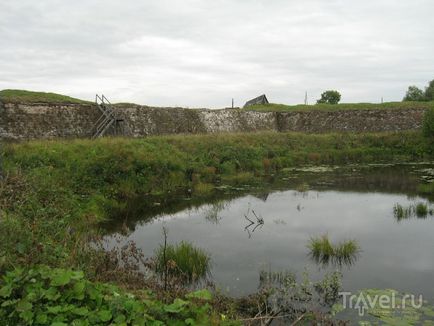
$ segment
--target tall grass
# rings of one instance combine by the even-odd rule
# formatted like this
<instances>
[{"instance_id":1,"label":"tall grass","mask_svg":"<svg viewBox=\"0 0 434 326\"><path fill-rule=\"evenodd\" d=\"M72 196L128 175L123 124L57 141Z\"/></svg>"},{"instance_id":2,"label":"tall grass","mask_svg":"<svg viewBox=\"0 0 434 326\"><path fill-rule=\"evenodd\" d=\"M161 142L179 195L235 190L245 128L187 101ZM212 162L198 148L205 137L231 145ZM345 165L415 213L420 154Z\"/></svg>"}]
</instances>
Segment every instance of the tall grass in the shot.
<instances>
[{"instance_id":1,"label":"tall grass","mask_svg":"<svg viewBox=\"0 0 434 326\"><path fill-rule=\"evenodd\" d=\"M360 252L360 248L358 244L355 240L347 240L337 244L332 244L327 234L317 237L313 237L309 240L308 247L310 251L311 256L315 262L325 265L332 263L338 265L351 265L356 261L357 257Z\"/></svg>"},{"instance_id":2,"label":"tall grass","mask_svg":"<svg viewBox=\"0 0 434 326\"><path fill-rule=\"evenodd\" d=\"M162 275L167 272L171 276L179 277L184 280L191 283L206 277L209 273L211 260L209 254L200 248L194 246L188 242L183 241L176 245L170 244L166 246L162 245L157 249L155 254L156 262L156 272Z\"/></svg>"}]
</instances>

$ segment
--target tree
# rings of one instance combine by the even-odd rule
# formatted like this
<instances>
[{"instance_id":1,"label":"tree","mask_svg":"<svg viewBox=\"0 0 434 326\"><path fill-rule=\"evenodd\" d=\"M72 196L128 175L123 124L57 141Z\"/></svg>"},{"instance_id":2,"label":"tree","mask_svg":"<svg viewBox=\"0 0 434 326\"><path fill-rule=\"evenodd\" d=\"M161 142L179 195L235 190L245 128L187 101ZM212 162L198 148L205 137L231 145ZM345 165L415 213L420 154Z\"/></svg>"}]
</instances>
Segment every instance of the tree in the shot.
<instances>
[{"instance_id":1,"label":"tree","mask_svg":"<svg viewBox=\"0 0 434 326\"><path fill-rule=\"evenodd\" d=\"M409 86L409 87L403 101L425 101L425 95L423 91L417 87L415 86Z\"/></svg>"},{"instance_id":2,"label":"tree","mask_svg":"<svg viewBox=\"0 0 434 326\"><path fill-rule=\"evenodd\" d=\"M321 94L321 98L318 100L317 101L318 104L324 103L325 104L338 104L341 98L341 94L338 91L334 90L330 90L326 91Z\"/></svg>"},{"instance_id":3,"label":"tree","mask_svg":"<svg viewBox=\"0 0 434 326\"><path fill-rule=\"evenodd\" d=\"M432 80L429 84L427 88L425 90L425 95L424 93L425 100L430 101L434 101L434 80Z\"/></svg>"}]
</instances>

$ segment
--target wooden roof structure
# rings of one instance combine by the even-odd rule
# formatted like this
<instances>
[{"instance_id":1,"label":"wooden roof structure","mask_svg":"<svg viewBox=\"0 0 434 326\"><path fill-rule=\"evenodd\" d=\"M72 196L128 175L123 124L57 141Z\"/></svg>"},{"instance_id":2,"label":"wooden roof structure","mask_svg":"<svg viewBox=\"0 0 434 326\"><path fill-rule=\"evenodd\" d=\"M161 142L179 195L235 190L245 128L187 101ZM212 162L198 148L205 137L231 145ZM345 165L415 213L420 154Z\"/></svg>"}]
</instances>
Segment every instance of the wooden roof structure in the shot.
<instances>
[{"instance_id":1,"label":"wooden roof structure","mask_svg":"<svg viewBox=\"0 0 434 326\"><path fill-rule=\"evenodd\" d=\"M269 102L265 94L262 95L257 97L251 100L250 100L245 103L244 107L247 107L253 105L264 104L268 104Z\"/></svg>"}]
</instances>

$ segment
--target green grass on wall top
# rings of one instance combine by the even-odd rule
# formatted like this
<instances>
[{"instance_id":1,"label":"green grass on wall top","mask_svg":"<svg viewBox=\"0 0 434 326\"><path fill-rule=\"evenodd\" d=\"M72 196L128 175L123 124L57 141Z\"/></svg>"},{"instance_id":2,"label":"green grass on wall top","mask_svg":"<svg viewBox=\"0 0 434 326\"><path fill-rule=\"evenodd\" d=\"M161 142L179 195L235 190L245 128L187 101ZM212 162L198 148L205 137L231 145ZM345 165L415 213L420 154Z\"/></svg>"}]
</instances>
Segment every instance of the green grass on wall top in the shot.
<instances>
[{"instance_id":1,"label":"green grass on wall top","mask_svg":"<svg viewBox=\"0 0 434 326\"><path fill-rule=\"evenodd\" d=\"M23 90L6 89L0 91L0 101L4 102L15 103L51 103L80 104L91 103L91 102L78 99L64 95L54 93L38 92Z\"/></svg>"},{"instance_id":2,"label":"green grass on wall top","mask_svg":"<svg viewBox=\"0 0 434 326\"><path fill-rule=\"evenodd\" d=\"M323 104L305 105L301 104L297 105L275 104L273 103L262 105L256 105L241 109L247 111L276 112L289 112L293 111L297 112L306 111L328 111L351 110L395 109L421 109L434 108L434 101L429 102L391 102L374 104L376 103L345 103L333 105L331 104Z\"/></svg>"}]
</instances>

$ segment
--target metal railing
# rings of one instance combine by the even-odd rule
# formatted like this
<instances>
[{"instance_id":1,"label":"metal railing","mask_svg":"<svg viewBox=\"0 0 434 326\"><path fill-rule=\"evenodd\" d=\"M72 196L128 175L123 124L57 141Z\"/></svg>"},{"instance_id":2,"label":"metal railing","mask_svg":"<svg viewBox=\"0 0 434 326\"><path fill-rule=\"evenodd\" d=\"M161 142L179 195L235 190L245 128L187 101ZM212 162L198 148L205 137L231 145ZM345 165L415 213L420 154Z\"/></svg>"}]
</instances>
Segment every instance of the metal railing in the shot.
<instances>
[{"instance_id":1,"label":"metal railing","mask_svg":"<svg viewBox=\"0 0 434 326\"><path fill-rule=\"evenodd\" d=\"M112 125L116 123L116 117L111 103L103 94L100 96L96 93L95 102L98 108L102 114L95 124L94 127L94 131L92 139L95 139L104 136L104 135Z\"/></svg>"}]
</instances>

